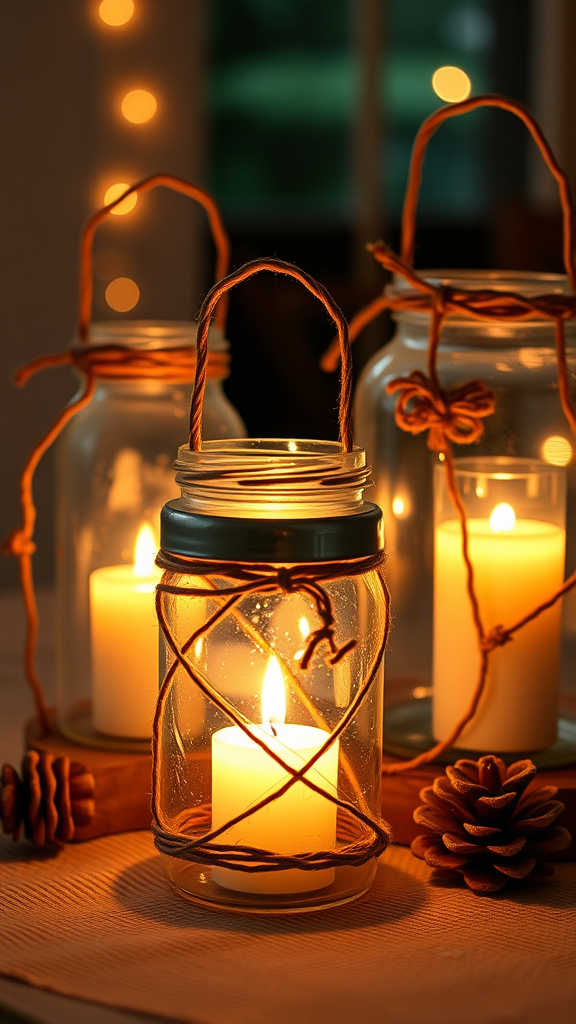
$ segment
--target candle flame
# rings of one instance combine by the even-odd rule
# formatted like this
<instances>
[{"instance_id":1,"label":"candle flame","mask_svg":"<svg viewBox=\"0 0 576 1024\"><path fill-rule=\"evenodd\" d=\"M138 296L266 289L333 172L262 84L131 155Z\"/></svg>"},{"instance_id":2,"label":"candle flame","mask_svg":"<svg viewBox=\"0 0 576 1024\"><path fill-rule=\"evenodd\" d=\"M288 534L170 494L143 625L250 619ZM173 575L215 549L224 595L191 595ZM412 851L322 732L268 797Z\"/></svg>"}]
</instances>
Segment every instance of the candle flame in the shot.
<instances>
[{"instance_id":1,"label":"candle flame","mask_svg":"<svg viewBox=\"0 0 576 1024\"><path fill-rule=\"evenodd\" d=\"M134 568L134 572L135 576L142 578L151 576L154 571L154 564L157 551L156 543L153 531L149 524L143 523L140 528L138 533L135 547Z\"/></svg>"},{"instance_id":2,"label":"candle flame","mask_svg":"<svg viewBox=\"0 0 576 1024\"><path fill-rule=\"evenodd\" d=\"M262 699L262 719L264 727L274 733L274 724L283 724L285 720L286 706L284 681L279 661L275 655L270 655L263 680Z\"/></svg>"},{"instance_id":3,"label":"candle flame","mask_svg":"<svg viewBox=\"0 0 576 1024\"><path fill-rule=\"evenodd\" d=\"M489 521L490 528L494 533L509 532L514 529L516 522L516 516L513 507L506 503L499 503L492 511Z\"/></svg>"}]
</instances>

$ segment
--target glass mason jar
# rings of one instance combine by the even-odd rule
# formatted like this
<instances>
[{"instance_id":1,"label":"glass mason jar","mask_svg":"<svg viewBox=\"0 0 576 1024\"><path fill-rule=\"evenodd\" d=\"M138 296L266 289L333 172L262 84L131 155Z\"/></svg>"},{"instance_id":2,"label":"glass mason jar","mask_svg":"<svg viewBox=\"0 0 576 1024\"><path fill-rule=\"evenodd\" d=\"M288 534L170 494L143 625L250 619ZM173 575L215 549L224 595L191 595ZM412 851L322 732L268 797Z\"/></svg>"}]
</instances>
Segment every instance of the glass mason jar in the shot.
<instances>
[{"instance_id":1,"label":"glass mason jar","mask_svg":"<svg viewBox=\"0 0 576 1024\"><path fill-rule=\"evenodd\" d=\"M429 450L426 433L414 436L398 428L394 417L397 396L386 394L387 383L416 369L426 372L429 314L400 310L394 313L397 329L392 341L373 356L360 377L355 400L355 438L366 450L372 466L376 490L374 498L383 510L386 529L387 572L394 614L386 661L386 704L385 749L399 756L432 746L431 699L433 644L433 470L443 457ZM561 408L558 387L553 322L543 319L515 323L449 318L443 323L438 358L438 370L442 386L449 388L479 378L495 392L496 412L483 420L484 434L475 444L454 447L456 457L521 457L567 468L567 567L570 572L576 563L576 464L573 439ZM544 293L569 294L568 280L564 275L473 271L420 271L427 280L466 289L488 288L533 296ZM565 703L576 701L576 591L564 598L561 676ZM573 387L576 373L576 325L571 320L565 324L568 366ZM572 723L561 718L558 734L573 747L575 739ZM395 277L388 289L391 296L405 293L410 287L403 278ZM553 756L561 759L566 755L558 751Z\"/></svg>"},{"instance_id":2,"label":"glass mason jar","mask_svg":"<svg viewBox=\"0 0 576 1024\"><path fill-rule=\"evenodd\" d=\"M157 691L158 632L154 609L154 587L160 575L153 562L159 543L159 518L162 505L177 493L171 466L172 453L185 436L195 360L190 359L190 381L153 376L114 377L103 368L90 403L69 422L56 444L56 580L57 720L60 731L79 743L122 750L148 750ZM87 349L118 345L138 353L195 347L196 325L188 322L109 321L90 325ZM207 437L244 436L243 423L223 392L228 345L218 327L209 332L213 366L207 382L203 424Z\"/></svg>"},{"instance_id":3,"label":"glass mason jar","mask_svg":"<svg viewBox=\"0 0 576 1024\"><path fill-rule=\"evenodd\" d=\"M362 499L369 473L363 449L344 453L339 442L260 440L203 443L200 451L181 446L176 467L182 494L163 508L158 564L164 569L157 604L164 640L166 671L155 722L153 797L156 845L165 856L171 884L185 897L213 907L276 913L319 909L348 901L364 893L373 879L381 846L380 803L382 708L382 660L388 609L381 574L381 511ZM312 758L313 764L290 786L291 773L304 768Z\"/></svg>"}]
</instances>

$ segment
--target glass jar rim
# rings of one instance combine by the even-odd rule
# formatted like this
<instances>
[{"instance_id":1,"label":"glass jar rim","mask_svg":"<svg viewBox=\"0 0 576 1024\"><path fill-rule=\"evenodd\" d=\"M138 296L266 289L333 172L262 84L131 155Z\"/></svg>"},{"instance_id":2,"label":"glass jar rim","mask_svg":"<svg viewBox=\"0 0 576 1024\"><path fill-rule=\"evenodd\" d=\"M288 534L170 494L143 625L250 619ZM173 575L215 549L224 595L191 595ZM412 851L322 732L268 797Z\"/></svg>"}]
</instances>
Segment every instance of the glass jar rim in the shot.
<instances>
[{"instance_id":1,"label":"glass jar rim","mask_svg":"<svg viewBox=\"0 0 576 1024\"><path fill-rule=\"evenodd\" d=\"M529 299L544 294L572 295L570 283L567 275L557 273L505 270L439 269L417 270L418 276L435 286L455 287L463 290L476 291L487 289L499 292L514 292ZM535 317L519 322L489 317L484 321L478 318L473 319L449 313L444 320L444 326L464 328L477 332L479 323L489 323L494 329L504 325L508 329L520 326L524 329L551 325L550 319L543 317ZM396 274L384 290L384 294L391 299L420 293L402 275ZM393 319L406 322L427 323L431 313L405 309L397 309L392 312Z\"/></svg>"},{"instance_id":2,"label":"glass jar rim","mask_svg":"<svg viewBox=\"0 0 576 1024\"><path fill-rule=\"evenodd\" d=\"M491 477L497 479L523 479L535 475L547 475L565 477L566 473L565 467L552 464L539 459L511 456L477 456L475 457L464 457L454 459L454 469L457 476L462 477ZM438 463L435 468L437 472L445 471L442 463Z\"/></svg>"},{"instance_id":3,"label":"glass jar rim","mask_svg":"<svg viewBox=\"0 0 576 1024\"><path fill-rule=\"evenodd\" d=\"M476 290L487 288L497 291L513 291L528 298L543 293L569 295L571 291L570 283L566 274L544 272L518 271L511 270L453 269L438 268L418 270L417 275L434 286L456 286L463 289ZM392 280L386 287L386 294L391 297L395 297L416 291L411 283L399 274L395 274Z\"/></svg>"},{"instance_id":4,"label":"glass jar rim","mask_svg":"<svg viewBox=\"0 0 576 1024\"><path fill-rule=\"evenodd\" d=\"M115 345L143 351L177 348L196 347L197 322L193 321L161 320L119 320L92 321L89 326L87 344L81 348ZM208 341L209 349L214 352L228 352L229 344L220 327L212 323L209 330ZM73 341L73 347L81 347L77 337Z\"/></svg>"},{"instance_id":5,"label":"glass jar rim","mask_svg":"<svg viewBox=\"0 0 576 1024\"><path fill-rule=\"evenodd\" d=\"M186 445L179 447L177 460L173 463L186 508L206 514L274 519L280 516L300 518L349 514L360 511L363 506L363 491L371 483L371 470L366 464L366 454L364 448L355 445L349 453L344 451L341 442L303 439L255 438L206 440L198 452Z\"/></svg>"}]
</instances>

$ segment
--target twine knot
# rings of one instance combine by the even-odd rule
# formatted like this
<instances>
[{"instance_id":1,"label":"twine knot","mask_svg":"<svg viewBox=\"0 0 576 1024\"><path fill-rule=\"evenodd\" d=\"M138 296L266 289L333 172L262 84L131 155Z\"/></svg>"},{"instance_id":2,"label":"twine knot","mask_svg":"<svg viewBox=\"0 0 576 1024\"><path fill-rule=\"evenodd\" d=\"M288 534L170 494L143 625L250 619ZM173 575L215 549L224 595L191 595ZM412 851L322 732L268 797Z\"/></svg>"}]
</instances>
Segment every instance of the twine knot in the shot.
<instances>
[{"instance_id":1,"label":"twine knot","mask_svg":"<svg viewBox=\"0 0 576 1024\"><path fill-rule=\"evenodd\" d=\"M498 647L503 646L512 640L512 636L509 630L504 629L503 625L499 624L492 628L488 634L483 637L480 643L482 651L490 653Z\"/></svg>"},{"instance_id":2,"label":"twine knot","mask_svg":"<svg viewBox=\"0 0 576 1024\"><path fill-rule=\"evenodd\" d=\"M481 420L494 412L495 404L493 392L479 380L473 380L451 389L441 389L421 371L415 370L407 377L396 378L389 382L386 389L388 394L400 393L395 412L396 423L404 430L415 435L430 430L427 445L431 450L440 452L446 450L448 441L461 444L471 444L481 436L485 428Z\"/></svg>"},{"instance_id":3,"label":"twine knot","mask_svg":"<svg viewBox=\"0 0 576 1024\"><path fill-rule=\"evenodd\" d=\"M36 552L36 545L24 530L18 529L14 529L9 535L2 547L3 554L11 554L17 557L28 555L31 556Z\"/></svg>"},{"instance_id":4,"label":"twine knot","mask_svg":"<svg viewBox=\"0 0 576 1024\"><path fill-rule=\"evenodd\" d=\"M281 567L278 571L277 576L277 581L278 585L285 594L293 593L295 589L293 580L291 570L285 567Z\"/></svg>"},{"instance_id":5,"label":"twine knot","mask_svg":"<svg viewBox=\"0 0 576 1024\"><path fill-rule=\"evenodd\" d=\"M447 302L448 294L452 291L449 287L441 283L434 291L434 308L438 317L443 319L447 311Z\"/></svg>"}]
</instances>

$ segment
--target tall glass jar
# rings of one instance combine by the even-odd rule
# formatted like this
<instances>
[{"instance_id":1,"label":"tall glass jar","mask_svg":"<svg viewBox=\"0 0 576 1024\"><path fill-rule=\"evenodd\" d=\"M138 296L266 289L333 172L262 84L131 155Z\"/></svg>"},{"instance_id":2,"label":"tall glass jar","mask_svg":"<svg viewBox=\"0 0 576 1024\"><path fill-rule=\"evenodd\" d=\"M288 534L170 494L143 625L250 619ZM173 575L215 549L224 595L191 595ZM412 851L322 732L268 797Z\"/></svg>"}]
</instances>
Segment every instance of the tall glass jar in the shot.
<instances>
[{"instance_id":1,"label":"tall glass jar","mask_svg":"<svg viewBox=\"0 0 576 1024\"><path fill-rule=\"evenodd\" d=\"M194 360L190 359L190 380L170 379L170 370L154 376L117 376L103 364L91 402L73 418L57 441L56 578L57 719L59 729L70 738L85 744L128 750L149 749L153 711L157 693L158 633L154 610L154 587L159 574L153 563L159 543L159 518L162 505L177 493L171 466L173 452L186 436ZM90 325L88 350L121 346L138 356L164 349L169 364L171 350L195 349L196 325L188 322L110 321ZM228 344L218 326L209 332L212 369L207 382L203 424L207 438L245 435L243 423L221 389L226 372Z\"/></svg>"},{"instance_id":2,"label":"tall glass jar","mask_svg":"<svg viewBox=\"0 0 576 1024\"><path fill-rule=\"evenodd\" d=\"M337 442L260 440L203 443L200 451L181 446L176 468L183 496L164 507L159 564L165 571L159 588L158 609L164 638L166 673L157 711L153 801L157 847L165 854L170 881L183 896L213 907L274 913L313 910L345 902L364 893L374 877L379 842L382 705L382 657L387 621L385 593L380 576L381 512L362 498L368 475L364 452L357 447L347 454ZM289 787L289 768L299 770L319 754L303 778ZM279 857L275 871L264 868Z\"/></svg>"},{"instance_id":3,"label":"tall glass jar","mask_svg":"<svg viewBox=\"0 0 576 1024\"><path fill-rule=\"evenodd\" d=\"M395 313L396 332L391 342L374 356L362 373L355 399L355 439L365 448L373 468L376 500L385 513L387 566L394 615L386 662L387 704L398 705L411 698L428 703L432 678L433 469L442 456L428 450L426 433L414 437L397 427L394 417L397 396L386 394L387 383L416 369L425 371L429 329L429 314L402 310ZM502 456L541 460L554 466L566 466L568 489L567 524L567 567L570 572L576 563L576 464L573 440L559 400L553 322L542 319L514 323L450 318L443 323L437 366L442 385L447 388L478 378L495 391L496 413L483 420L484 434L473 445L455 446L455 457ZM564 275L473 271L420 271L420 275L433 283L468 289L488 288L532 296L545 293L569 294L568 280ZM574 590L564 601L562 667L563 694L576 696L576 594ZM409 709L404 718L387 717L387 748L399 755L432 741L432 735L422 736ZM568 363L573 390L576 395L576 325L570 320L565 325ZM396 276L387 290L392 296L406 293L410 287L404 279Z\"/></svg>"}]
</instances>

